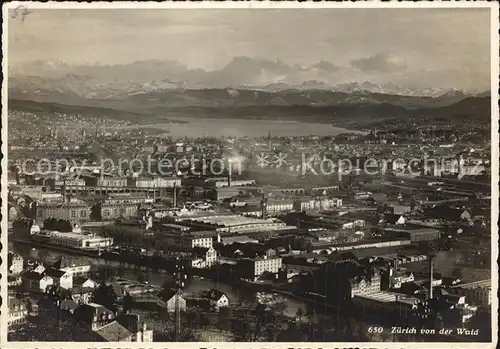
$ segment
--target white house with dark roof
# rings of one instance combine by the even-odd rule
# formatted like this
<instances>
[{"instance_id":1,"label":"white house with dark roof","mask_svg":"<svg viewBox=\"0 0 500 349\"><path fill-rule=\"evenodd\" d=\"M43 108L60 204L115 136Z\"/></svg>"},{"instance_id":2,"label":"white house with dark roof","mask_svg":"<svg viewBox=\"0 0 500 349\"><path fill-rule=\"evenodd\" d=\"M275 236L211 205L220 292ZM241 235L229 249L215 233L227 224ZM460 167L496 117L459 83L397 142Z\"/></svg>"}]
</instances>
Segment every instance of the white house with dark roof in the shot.
<instances>
[{"instance_id":1,"label":"white house with dark roof","mask_svg":"<svg viewBox=\"0 0 500 349\"><path fill-rule=\"evenodd\" d=\"M62 288L69 290L73 289L73 277L72 273L58 269L50 268L49 268L45 270L44 274L50 277L54 280L54 285L58 285Z\"/></svg>"},{"instance_id":2,"label":"white house with dark roof","mask_svg":"<svg viewBox=\"0 0 500 349\"><path fill-rule=\"evenodd\" d=\"M203 297L208 299L211 307L216 309L217 310L223 307L225 307L229 306L229 300L226 294L216 289L211 289L210 291L206 291L203 295Z\"/></svg>"},{"instance_id":3,"label":"white house with dark roof","mask_svg":"<svg viewBox=\"0 0 500 349\"><path fill-rule=\"evenodd\" d=\"M32 272L28 272L22 275L23 281L29 290L39 292L45 292L49 286L53 286L54 282L53 278L49 276L42 273Z\"/></svg>"}]
</instances>

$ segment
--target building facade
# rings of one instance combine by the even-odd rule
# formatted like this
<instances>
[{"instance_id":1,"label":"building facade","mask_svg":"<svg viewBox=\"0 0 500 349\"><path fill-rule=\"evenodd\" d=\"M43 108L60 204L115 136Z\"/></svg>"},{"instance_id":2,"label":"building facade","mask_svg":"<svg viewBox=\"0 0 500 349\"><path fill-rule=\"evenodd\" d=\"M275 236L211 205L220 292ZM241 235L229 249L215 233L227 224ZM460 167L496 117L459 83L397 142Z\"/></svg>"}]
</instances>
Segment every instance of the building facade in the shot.
<instances>
[{"instance_id":1,"label":"building facade","mask_svg":"<svg viewBox=\"0 0 500 349\"><path fill-rule=\"evenodd\" d=\"M8 325L19 324L26 322L26 319L28 315L28 310L26 304L22 300L12 297L8 297Z\"/></svg>"},{"instance_id":2,"label":"building facade","mask_svg":"<svg viewBox=\"0 0 500 349\"><path fill-rule=\"evenodd\" d=\"M264 256L259 258L251 259L245 259L240 262L241 273L243 278L249 280L254 281L267 272L267 273L276 274L282 269L282 257L270 257Z\"/></svg>"},{"instance_id":3,"label":"building facade","mask_svg":"<svg viewBox=\"0 0 500 349\"><path fill-rule=\"evenodd\" d=\"M327 211L342 206L342 199L338 198L318 197L314 198L296 200L294 204L294 209L298 211Z\"/></svg>"},{"instance_id":4,"label":"building facade","mask_svg":"<svg viewBox=\"0 0 500 349\"><path fill-rule=\"evenodd\" d=\"M187 235L189 234L182 235L165 233L158 236L165 244L187 252L192 250L196 247L201 247L209 249L213 247L213 241L212 237Z\"/></svg>"},{"instance_id":5,"label":"building facade","mask_svg":"<svg viewBox=\"0 0 500 349\"><path fill-rule=\"evenodd\" d=\"M24 269L24 261L23 257L17 254L14 254L9 252L8 257L8 272L12 275L18 275L22 273Z\"/></svg>"},{"instance_id":6,"label":"building facade","mask_svg":"<svg viewBox=\"0 0 500 349\"><path fill-rule=\"evenodd\" d=\"M49 218L54 218L66 220L73 222L86 221L90 219L91 207L87 204L83 202L37 202L36 207L36 219L43 222L45 220Z\"/></svg>"}]
</instances>

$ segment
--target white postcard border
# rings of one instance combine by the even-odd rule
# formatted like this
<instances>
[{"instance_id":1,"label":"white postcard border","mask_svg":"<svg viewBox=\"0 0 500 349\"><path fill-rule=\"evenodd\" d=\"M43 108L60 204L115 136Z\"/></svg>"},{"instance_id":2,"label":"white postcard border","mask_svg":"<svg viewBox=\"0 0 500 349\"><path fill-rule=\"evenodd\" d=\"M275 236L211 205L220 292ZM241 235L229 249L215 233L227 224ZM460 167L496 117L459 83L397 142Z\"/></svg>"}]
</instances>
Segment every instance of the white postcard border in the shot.
<instances>
[{"instance_id":1,"label":"white postcard border","mask_svg":"<svg viewBox=\"0 0 500 349\"><path fill-rule=\"evenodd\" d=\"M498 217L499 179L499 113L498 109L499 73L499 5L495 2L440 2L434 3L424 2L412 3L370 1L372 2L319 3L305 2L255 2L251 1L235 2L131 2L99 2L89 3L67 2L27 2L15 1L2 5L3 21L2 48L3 52L2 69L4 78L2 82L2 151L3 157L1 161L2 170L1 183L7 183L7 126L7 100L8 32L9 10L21 7L33 9L78 9L82 8L103 9L185 9L197 8L210 9L289 9L312 8L434 8L491 8L491 123L492 183L492 217ZM492 343L467 343L399 342L395 343L383 342L354 343L332 342L256 343L228 342L224 343L208 342L194 343L182 342L125 343L67 342L7 342L7 278L2 277L0 284L0 293L2 297L0 331L0 346L7 348L53 348L70 346L75 349L80 348L180 348L184 349L205 348L232 348L236 345L241 348L327 348L451 348L461 348L494 347L498 340L498 300L497 296L498 286L498 221L492 218L492 305ZM7 198L6 185L2 185L1 195L2 201L1 243L2 243L0 271L2 275L7 275Z\"/></svg>"}]
</instances>

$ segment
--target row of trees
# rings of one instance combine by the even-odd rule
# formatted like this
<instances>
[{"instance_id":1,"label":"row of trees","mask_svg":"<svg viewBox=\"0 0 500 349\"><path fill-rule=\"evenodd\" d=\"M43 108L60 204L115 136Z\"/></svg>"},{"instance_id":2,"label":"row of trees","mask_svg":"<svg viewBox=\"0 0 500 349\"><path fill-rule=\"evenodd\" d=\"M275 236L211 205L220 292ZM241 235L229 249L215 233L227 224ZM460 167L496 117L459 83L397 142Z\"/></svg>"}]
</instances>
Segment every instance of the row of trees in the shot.
<instances>
[{"instance_id":1,"label":"row of trees","mask_svg":"<svg viewBox=\"0 0 500 349\"><path fill-rule=\"evenodd\" d=\"M63 232L71 232L73 228L73 227L70 221L61 219L54 218L50 217L52 218L47 218L43 223L44 229L51 230L53 230Z\"/></svg>"}]
</instances>

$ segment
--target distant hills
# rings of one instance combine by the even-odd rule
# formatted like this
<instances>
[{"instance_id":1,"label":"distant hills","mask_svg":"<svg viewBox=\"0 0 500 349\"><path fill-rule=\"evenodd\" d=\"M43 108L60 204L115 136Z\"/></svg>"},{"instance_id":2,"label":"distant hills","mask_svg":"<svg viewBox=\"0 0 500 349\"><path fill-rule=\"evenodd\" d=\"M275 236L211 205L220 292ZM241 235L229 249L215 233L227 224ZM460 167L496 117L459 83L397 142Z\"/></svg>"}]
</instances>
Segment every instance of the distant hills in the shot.
<instances>
[{"instance_id":1,"label":"distant hills","mask_svg":"<svg viewBox=\"0 0 500 349\"><path fill-rule=\"evenodd\" d=\"M9 100L9 109L36 112L77 114L131 121L135 123L162 123L169 119L196 118L225 118L267 120L297 121L329 124L355 130L369 127L373 125L383 125L389 122L411 125L436 124L451 124L462 125L467 124L479 127L489 127L490 121L490 97L469 97L451 105L431 108L408 109L400 106L384 103L372 104L366 103L327 105L267 105L261 104L234 106L207 105L190 106L146 105L126 110L100 107L66 105L54 103L47 103L13 99Z\"/></svg>"},{"instance_id":2,"label":"distant hills","mask_svg":"<svg viewBox=\"0 0 500 349\"><path fill-rule=\"evenodd\" d=\"M103 86L99 85L88 85L76 76L67 76L61 79L46 79L38 77L27 77L22 80L23 85L18 81L9 83L9 98L45 102L105 107L127 110L139 110L161 107L237 107L260 106L330 106L356 104L388 104L409 109L439 107L453 104L467 97L464 93L459 91L449 92L436 97L423 96L410 96L363 91L353 91L349 92L315 88L313 82L306 82L307 87L278 89L276 85L268 88L213 88L195 89L175 87L167 80L151 82L147 84L148 90L142 89L138 91L130 92L124 89L123 83ZM139 86L128 83L128 88Z\"/></svg>"},{"instance_id":3,"label":"distant hills","mask_svg":"<svg viewBox=\"0 0 500 349\"><path fill-rule=\"evenodd\" d=\"M59 62L46 62L38 61L21 67L9 67L9 108L53 111L66 110L115 118L137 120L142 115L144 119L188 116L203 117L266 118L330 123L339 121L356 123L363 118L366 122L372 117L374 122L394 118L439 118L452 121L467 120L490 121L490 91L469 93L456 89L418 88L390 83L379 84L367 81L355 82L342 82L337 79L340 68L326 61L310 65L288 65L282 62L262 60L245 57L236 57L222 69L211 71L189 68L179 62L154 60L140 61L124 65L82 65L74 66Z\"/></svg>"}]
</instances>

